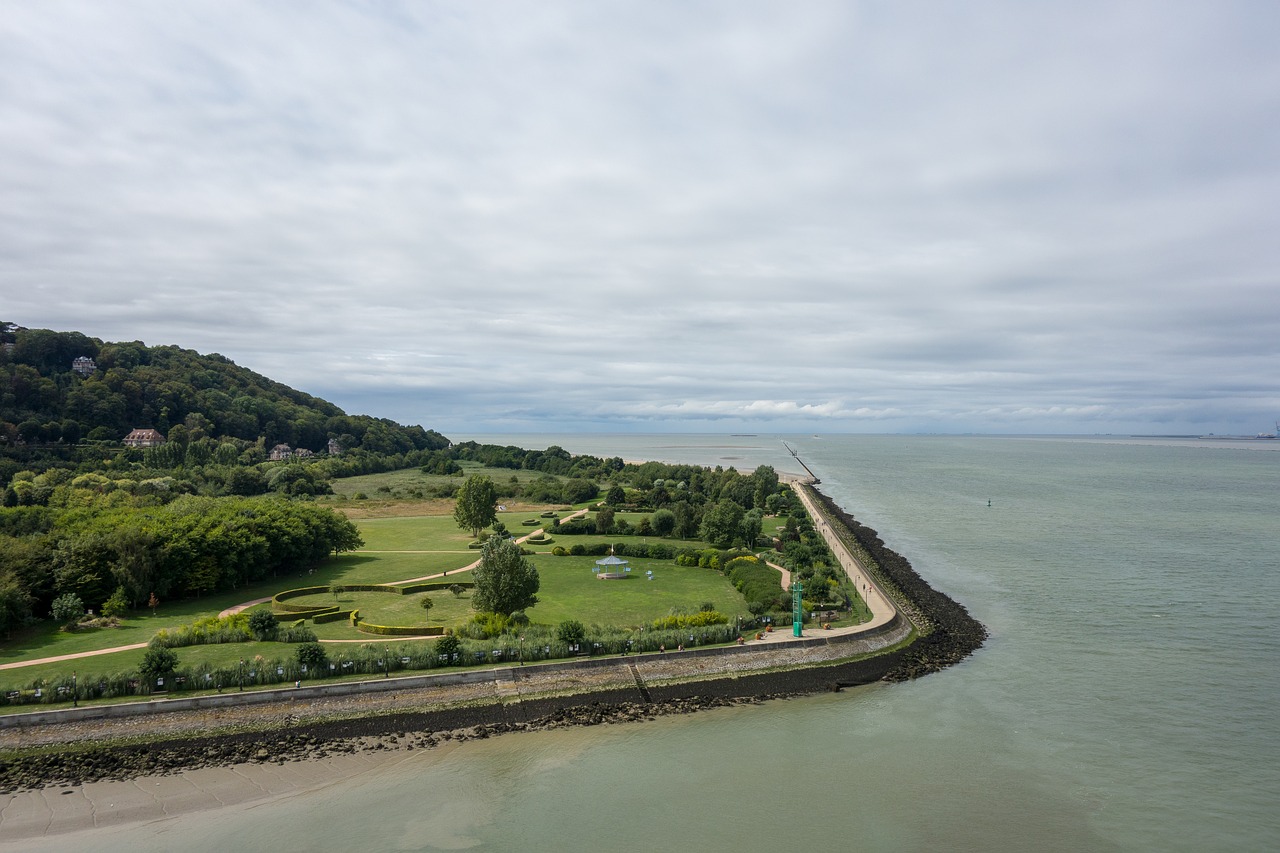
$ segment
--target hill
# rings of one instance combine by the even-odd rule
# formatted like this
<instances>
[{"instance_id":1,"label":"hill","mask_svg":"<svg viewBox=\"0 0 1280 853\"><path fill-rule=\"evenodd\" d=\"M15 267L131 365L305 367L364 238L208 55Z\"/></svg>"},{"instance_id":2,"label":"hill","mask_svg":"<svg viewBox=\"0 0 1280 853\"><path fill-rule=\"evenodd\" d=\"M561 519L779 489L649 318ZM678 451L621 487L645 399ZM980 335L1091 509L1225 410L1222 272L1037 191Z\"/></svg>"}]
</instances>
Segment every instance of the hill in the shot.
<instances>
[{"instance_id":1,"label":"hill","mask_svg":"<svg viewBox=\"0 0 1280 853\"><path fill-rule=\"evenodd\" d=\"M78 333L26 328L0 321L0 455L30 463L43 455L70 458L75 445L85 442L119 442L134 429L154 429L167 438L185 443L203 438L251 443L268 450L280 443L319 454L326 451L332 438L344 451L361 450L384 455L447 448L449 440L435 431L362 415L348 415L338 406L264 377L216 353L205 355L175 346L149 346L141 342L106 342Z\"/></svg>"}]
</instances>

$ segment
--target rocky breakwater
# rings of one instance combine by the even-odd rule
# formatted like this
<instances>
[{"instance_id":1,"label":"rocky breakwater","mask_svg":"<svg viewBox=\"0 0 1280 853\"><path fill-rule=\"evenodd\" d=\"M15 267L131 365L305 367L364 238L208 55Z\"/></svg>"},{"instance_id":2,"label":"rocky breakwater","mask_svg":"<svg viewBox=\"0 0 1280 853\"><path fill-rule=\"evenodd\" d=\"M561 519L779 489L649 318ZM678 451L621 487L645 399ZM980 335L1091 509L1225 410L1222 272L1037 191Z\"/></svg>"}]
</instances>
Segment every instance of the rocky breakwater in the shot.
<instances>
[{"instance_id":1,"label":"rocky breakwater","mask_svg":"<svg viewBox=\"0 0 1280 853\"><path fill-rule=\"evenodd\" d=\"M985 626L970 615L965 607L932 587L915 571L909 560L886 546L876 531L862 524L819 491L814 490L822 511L833 522L843 527L849 538L842 537L866 568L919 630L920 637L904 651L899 662L883 675L884 680L893 682L908 680L939 671L962 661L982 646L988 635Z\"/></svg>"}]
</instances>

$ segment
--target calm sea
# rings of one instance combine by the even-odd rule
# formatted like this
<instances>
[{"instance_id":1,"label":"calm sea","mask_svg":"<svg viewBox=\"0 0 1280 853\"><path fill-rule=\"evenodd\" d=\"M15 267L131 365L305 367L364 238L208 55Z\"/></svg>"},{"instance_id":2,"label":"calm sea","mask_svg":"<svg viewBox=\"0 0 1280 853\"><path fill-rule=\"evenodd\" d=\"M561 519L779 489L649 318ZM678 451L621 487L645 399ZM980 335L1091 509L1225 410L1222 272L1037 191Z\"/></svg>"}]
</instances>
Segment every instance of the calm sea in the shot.
<instances>
[{"instance_id":1,"label":"calm sea","mask_svg":"<svg viewBox=\"0 0 1280 853\"><path fill-rule=\"evenodd\" d=\"M796 472L784 439L824 481L821 488L911 560L921 574L967 607L992 630L990 642L966 663L920 681L632 725L509 736L438 753L412 753L365 777L230 815L214 811L102 834L95 849L183 849L585 851L806 849L1012 851L1273 851L1280 844L1280 639L1275 612L1280 599L1280 442L1217 442L1173 439L854 436L475 436L502 444L753 469L758 463Z\"/></svg>"}]
</instances>

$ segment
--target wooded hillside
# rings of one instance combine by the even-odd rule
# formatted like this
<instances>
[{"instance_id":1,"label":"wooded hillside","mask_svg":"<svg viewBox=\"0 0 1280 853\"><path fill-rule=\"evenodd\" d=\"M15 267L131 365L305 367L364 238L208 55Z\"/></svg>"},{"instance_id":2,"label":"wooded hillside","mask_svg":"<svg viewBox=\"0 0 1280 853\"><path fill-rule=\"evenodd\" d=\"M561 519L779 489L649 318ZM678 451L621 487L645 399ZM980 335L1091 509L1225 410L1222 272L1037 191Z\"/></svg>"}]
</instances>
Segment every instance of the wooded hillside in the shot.
<instances>
[{"instance_id":1,"label":"wooded hillside","mask_svg":"<svg viewBox=\"0 0 1280 853\"><path fill-rule=\"evenodd\" d=\"M80 333L24 328L0 321L0 455L29 459L42 453L69 456L69 449L84 441L119 442L134 428L155 429L166 437L184 443L197 438L232 439L255 443L269 450L279 443L317 453L324 452L332 438L344 449L389 454L448 447L448 440L436 431L361 415L350 416L333 404L271 380L216 353L204 355L174 346L148 346L141 342L107 343ZM75 368L77 358L92 360Z\"/></svg>"}]
</instances>

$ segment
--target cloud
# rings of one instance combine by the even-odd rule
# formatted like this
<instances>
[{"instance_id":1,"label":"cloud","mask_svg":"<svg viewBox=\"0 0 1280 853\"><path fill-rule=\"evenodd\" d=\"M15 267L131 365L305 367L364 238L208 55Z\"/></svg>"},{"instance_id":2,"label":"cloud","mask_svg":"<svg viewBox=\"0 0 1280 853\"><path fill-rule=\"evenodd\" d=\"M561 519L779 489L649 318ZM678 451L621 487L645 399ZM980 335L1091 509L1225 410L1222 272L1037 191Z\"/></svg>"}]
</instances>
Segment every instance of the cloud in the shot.
<instances>
[{"instance_id":1,"label":"cloud","mask_svg":"<svg viewBox=\"0 0 1280 853\"><path fill-rule=\"evenodd\" d=\"M0 25L0 265L6 320L215 352L347 408L455 432L494 429L956 429L980 431L1141 431L1156 423L1191 432L1253 432L1271 423L1280 403L1265 366L1280 356L1275 202L1280 185L1280 59L1272 48L1278 13L1259 4L1079 4L1058 9L988 1L949 8L817 1L796 9L765 3L485 3L289 4L12 4Z\"/></svg>"}]
</instances>

